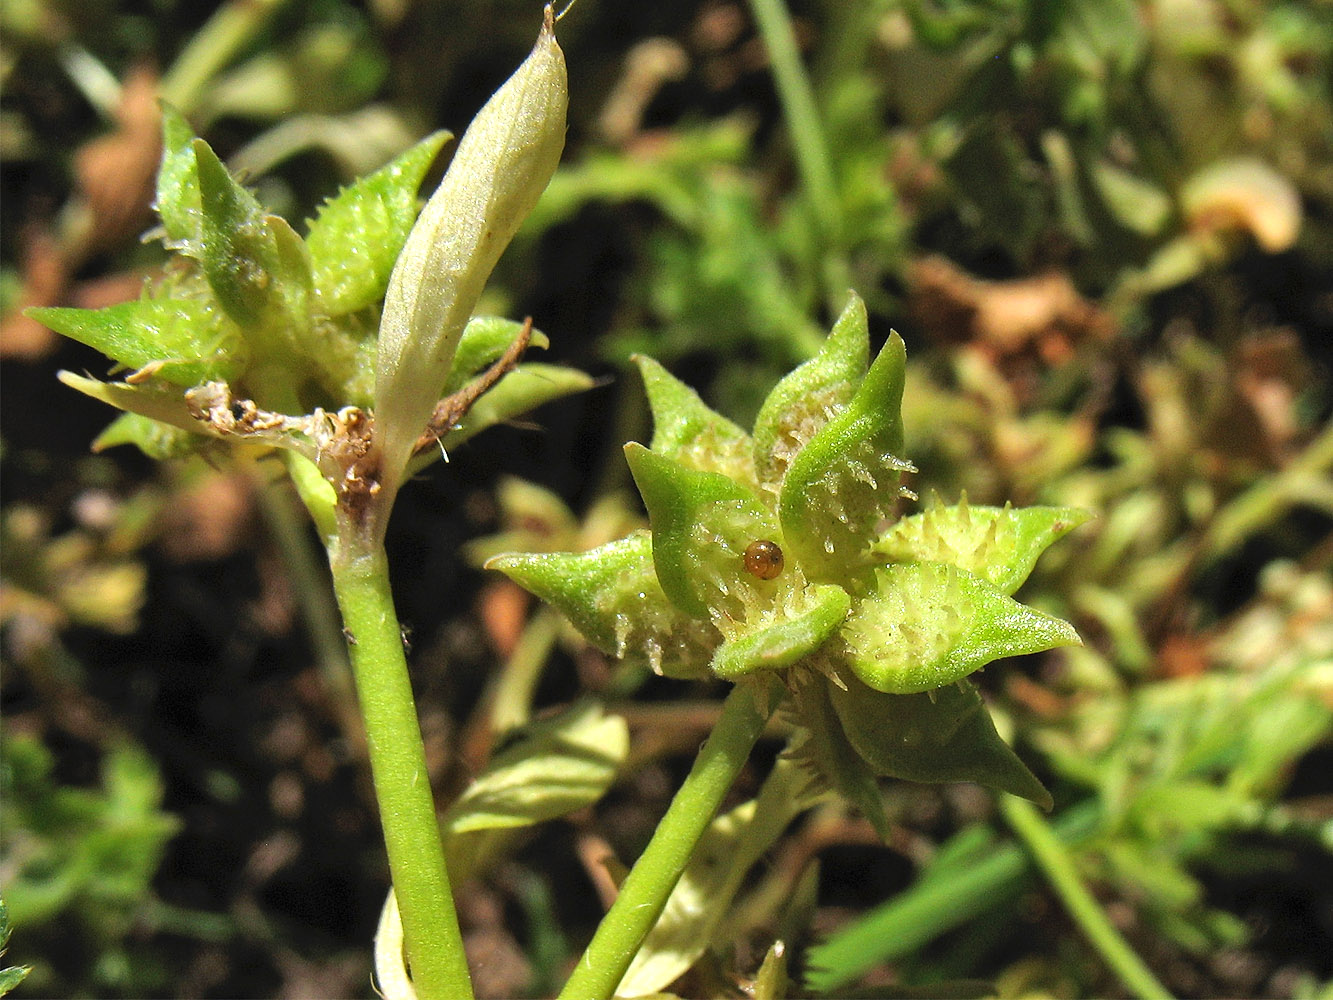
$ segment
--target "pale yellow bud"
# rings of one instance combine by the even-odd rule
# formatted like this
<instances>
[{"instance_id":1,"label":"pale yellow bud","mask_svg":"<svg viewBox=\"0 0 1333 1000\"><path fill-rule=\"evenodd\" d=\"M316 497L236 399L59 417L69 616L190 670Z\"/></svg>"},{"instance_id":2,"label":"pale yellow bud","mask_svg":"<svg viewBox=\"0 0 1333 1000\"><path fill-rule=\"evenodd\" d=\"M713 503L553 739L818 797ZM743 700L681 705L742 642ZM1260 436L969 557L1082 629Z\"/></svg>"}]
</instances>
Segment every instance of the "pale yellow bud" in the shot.
<instances>
[{"instance_id":1,"label":"pale yellow bud","mask_svg":"<svg viewBox=\"0 0 1333 1000\"><path fill-rule=\"evenodd\" d=\"M392 272L379 331L374 399L376 444L381 456L381 484L389 498L395 493L408 460L444 387L458 340L498 259L552 177L563 149L568 98L565 59L554 37L552 12L548 5L543 27L532 53L480 111L462 137L446 175L420 215Z\"/></svg>"}]
</instances>

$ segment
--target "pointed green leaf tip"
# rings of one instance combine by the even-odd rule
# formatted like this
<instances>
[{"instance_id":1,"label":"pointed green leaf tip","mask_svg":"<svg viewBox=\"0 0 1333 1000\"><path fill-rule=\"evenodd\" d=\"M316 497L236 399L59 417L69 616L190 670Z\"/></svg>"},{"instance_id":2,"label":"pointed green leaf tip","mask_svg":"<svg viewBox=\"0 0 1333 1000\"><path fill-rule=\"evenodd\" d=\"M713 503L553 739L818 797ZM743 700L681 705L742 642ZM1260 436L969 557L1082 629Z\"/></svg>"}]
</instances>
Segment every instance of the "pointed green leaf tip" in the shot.
<instances>
[{"instance_id":1,"label":"pointed green leaf tip","mask_svg":"<svg viewBox=\"0 0 1333 1000\"><path fill-rule=\"evenodd\" d=\"M869 351L868 319L864 302L853 292L851 298L818 354L778 382L760 408L754 427L755 470L760 482L774 487L780 482L793 456L834 416L848 403L867 370Z\"/></svg>"},{"instance_id":2,"label":"pointed green leaf tip","mask_svg":"<svg viewBox=\"0 0 1333 1000\"><path fill-rule=\"evenodd\" d=\"M817 579L834 579L852 572L868 560L877 525L894 513L900 493L898 483L902 471L915 471L912 464L899 457L903 442L901 404L905 375L905 346L895 332L889 339L846 408L823 426L792 460L782 485L779 510L785 535L810 577Z\"/></svg>"},{"instance_id":3,"label":"pointed green leaf tip","mask_svg":"<svg viewBox=\"0 0 1333 1000\"><path fill-rule=\"evenodd\" d=\"M675 378L655 360L636 354L632 359L638 365L652 411L654 431L651 446L652 452L675 460L690 468L718 472L740 481L753 480L752 442L749 435L735 424L718 414L705 404L695 391Z\"/></svg>"},{"instance_id":4,"label":"pointed green leaf tip","mask_svg":"<svg viewBox=\"0 0 1333 1000\"><path fill-rule=\"evenodd\" d=\"M868 686L881 692L906 693L927 691L949 685L998 658L1039 652L1061 645L1081 644L1071 624L1024 606L972 574L943 563L890 565L876 570L872 591L854 606L840 634L846 646L848 666Z\"/></svg>"},{"instance_id":5,"label":"pointed green leaf tip","mask_svg":"<svg viewBox=\"0 0 1333 1000\"><path fill-rule=\"evenodd\" d=\"M653 570L651 539L644 530L585 553L528 553L497 556L486 562L486 569L498 570L563 613L579 632L610 655L647 663L655 672L676 677L702 677L707 659L719 639L712 627L679 611L664 595Z\"/></svg>"},{"instance_id":6,"label":"pointed green leaf tip","mask_svg":"<svg viewBox=\"0 0 1333 1000\"><path fill-rule=\"evenodd\" d=\"M203 268L216 297L232 320L243 327L258 327L265 318L277 262L277 247L262 223L262 209L252 195L234 180L207 143L197 139L191 143L197 170L202 212L201 228Z\"/></svg>"},{"instance_id":7,"label":"pointed green leaf tip","mask_svg":"<svg viewBox=\"0 0 1333 1000\"><path fill-rule=\"evenodd\" d=\"M755 540L772 540L780 544L776 521L747 488L722 474L694 470L657 454L634 442L624 448L630 468L648 511L651 525L653 559L660 585L672 602L689 614L704 620L712 616L743 621L746 607L761 603L757 590L766 595L775 589L774 581L761 581L745 571L745 550Z\"/></svg>"},{"instance_id":8,"label":"pointed green leaf tip","mask_svg":"<svg viewBox=\"0 0 1333 1000\"><path fill-rule=\"evenodd\" d=\"M828 691L845 735L860 757L881 775L921 782L972 781L1026 798L1049 810L1053 803L1049 793L998 734L980 696L970 684L953 685L927 693L904 695L886 694L866 688L854 678L845 678L846 688L830 683Z\"/></svg>"},{"instance_id":9,"label":"pointed green leaf tip","mask_svg":"<svg viewBox=\"0 0 1333 1000\"><path fill-rule=\"evenodd\" d=\"M59 333L90 346L130 369L140 369L159 361L155 374L177 385L187 387L212 379L231 379L243 370L247 352L234 325L204 302L184 299L142 299L97 310L58 307L32 308L26 314Z\"/></svg>"},{"instance_id":10,"label":"pointed green leaf tip","mask_svg":"<svg viewBox=\"0 0 1333 1000\"><path fill-rule=\"evenodd\" d=\"M162 221L168 245L179 247L190 256L198 257L200 253L199 241L202 218L198 176L193 143L195 137L187 121L173 106L163 104L163 152L158 174L154 207Z\"/></svg>"},{"instance_id":11,"label":"pointed green leaf tip","mask_svg":"<svg viewBox=\"0 0 1333 1000\"><path fill-rule=\"evenodd\" d=\"M1016 509L1007 504L1003 507L971 507L964 496L956 506L935 506L928 511L898 520L875 544L874 552L892 562L947 562L979 576L1007 596L1013 594L1027 578L1041 553L1060 537L1089 520L1092 515L1076 508L1035 507Z\"/></svg>"}]
</instances>

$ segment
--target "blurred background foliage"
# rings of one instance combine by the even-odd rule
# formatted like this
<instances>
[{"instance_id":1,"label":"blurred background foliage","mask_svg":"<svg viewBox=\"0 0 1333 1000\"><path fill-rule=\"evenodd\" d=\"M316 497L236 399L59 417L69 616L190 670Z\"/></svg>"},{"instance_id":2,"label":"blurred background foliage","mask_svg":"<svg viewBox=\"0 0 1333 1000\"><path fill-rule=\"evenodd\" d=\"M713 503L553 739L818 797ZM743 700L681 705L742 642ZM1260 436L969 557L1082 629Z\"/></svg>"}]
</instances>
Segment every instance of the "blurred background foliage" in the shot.
<instances>
[{"instance_id":1,"label":"blurred background foliage","mask_svg":"<svg viewBox=\"0 0 1333 1000\"><path fill-rule=\"evenodd\" d=\"M1020 751L1057 794L1055 814L1035 821L966 786L884 786L896 837L886 846L841 806L824 805L798 818L743 887L677 990L683 995L737 995L781 934L797 983L836 994L986 978L1005 996L1123 996L1055 878L1033 863L1039 841L1053 847L1168 990L1183 996L1328 997L1333 981L1333 586L1333 5L1292 0L792 0L787 21L772 0L637 4L584 0L561 25L573 93L566 161L489 288L483 311L536 318L558 359L604 376L601 388L471 442L403 495L389 541L437 789L449 801L526 707L597 692L632 724L631 767L604 802L495 854L460 899L479 988L490 997L549 993L601 912L606 847L632 860L709 724L713 694L616 667L475 564L496 547L588 548L635 523L618 445L650 430L629 356L649 352L743 425L776 377L812 353L851 286L868 299L874 333L903 332L912 362L904 411L919 493L1087 507L1098 516L1041 561L1024 599L1076 621L1087 645L1006 665L981 680ZM54 384L55 368L105 372L106 360L22 318L26 305L103 305L135 296L163 259L144 234L159 149L159 95L177 107L273 209L299 223L342 186L438 126L459 130L529 48L539 17L531 0L242 0L214 5L161 0L10 0L0 11L2 557L3 803L0 878L30 996L364 995L384 870L336 622L312 540L261 461L244 467L156 466L126 449L87 454L110 414Z\"/></svg>"}]
</instances>

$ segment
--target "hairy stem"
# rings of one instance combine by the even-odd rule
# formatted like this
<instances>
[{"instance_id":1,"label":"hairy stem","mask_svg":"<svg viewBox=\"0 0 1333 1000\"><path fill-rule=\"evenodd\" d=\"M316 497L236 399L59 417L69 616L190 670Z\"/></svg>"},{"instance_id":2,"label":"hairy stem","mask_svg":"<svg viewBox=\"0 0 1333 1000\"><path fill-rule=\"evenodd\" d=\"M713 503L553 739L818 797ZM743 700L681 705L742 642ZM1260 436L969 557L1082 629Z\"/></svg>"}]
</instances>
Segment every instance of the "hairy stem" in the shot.
<instances>
[{"instance_id":1,"label":"hairy stem","mask_svg":"<svg viewBox=\"0 0 1333 1000\"><path fill-rule=\"evenodd\" d=\"M644 852L637 861L560 996L560 1000L606 1000L613 995L638 948L659 917L697 843L711 821L763 729L776 695L749 682L735 685L723 705L720 717Z\"/></svg>"},{"instance_id":2,"label":"hairy stem","mask_svg":"<svg viewBox=\"0 0 1333 1000\"><path fill-rule=\"evenodd\" d=\"M400 627L390 592L385 554L379 546L362 551L331 548L330 561L354 671L392 880L398 903L413 982L420 1000L468 1000L473 994L449 882L417 715L404 653Z\"/></svg>"}]
</instances>

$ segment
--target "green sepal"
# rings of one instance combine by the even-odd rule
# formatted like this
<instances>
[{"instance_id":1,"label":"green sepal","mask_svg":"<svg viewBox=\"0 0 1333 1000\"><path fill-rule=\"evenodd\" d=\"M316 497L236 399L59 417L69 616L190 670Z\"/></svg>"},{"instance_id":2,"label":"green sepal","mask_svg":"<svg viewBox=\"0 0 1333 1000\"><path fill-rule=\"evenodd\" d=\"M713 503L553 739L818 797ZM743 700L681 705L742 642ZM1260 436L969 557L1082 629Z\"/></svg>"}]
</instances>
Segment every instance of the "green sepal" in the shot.
<instances>
[{"instance_id":1,"label":"green sepal","mask_svg":"<svg viewBox=\"0 0 1333 1000\"><path fill-rule=\"evenodd\" d=\"M1041 553L1060 537L1092 518L1089 513L1076 508L1039 507L970 507L965 496L954 506L935 506L925 512L898 520L875 542L874 553L893 562L938 562L952 564L985 580L1005 595L1012 595L1027 578Z\"/></svg>"},{"instance_id":2,"label":"green sepal","mask_svg":"<svg viewBox=\"0 0 1333 1000\"><path fill-rule=\"evenodd\" d=\"M873 590L855 604L840 634L846 648L846 661L854 673L870 687L881 692L903 694L938 689L961 679L995 659L1044 651L1058 646L1081 644L1077 634L1070 623L1020 604L980 578L946 563L895 564L875 570Z\"/></svg>"},{"instance_id":3,"label":"green sepal","mask_svg":"<svg viewBox=\"0 0 1333 1000\"><path fill-rule=\"evenodd\" d=\"M625 446L626 456L649 515L653 542L653 561L664 592L678 608L698 618L709 618L710 609L736 619L744 617L743 607L756 603L748 598L763 584L766 593L776 593L778 581L760 581L744 571L744 551L752 541L764 539L780 542L775 519L744 486L721 474L691 469L633 442Z\"/></svg>"},{"instance_id":4,"label":"green sepal","mask_svg":"<svg viewBox=\"0 0 1333 1000\"><path fill-rule=\"evenodd\" d=\"M846 408L824 425L792 459L782 485L779 507L782 526L789 546L811 579L836 579L868 558L878 523L895 512L900 474L913 466L897 456L902 453L903 435L901 404L905 373L905 348L900 336L892 334Z\"/></svg>"},{"instance_id":5,"label":"green sepal","mask_svg":"<svg viewBox=\"0 0 1333 1000\"><path fill-rule=\"evenodd\" d=\"M306 241L310 254L314 289L322 311L328 316L338 316L382 302L392 268L418 214L418 190L430 166L451 134L442 130L432 134L378 170L354 182L325 203L310 224Z\"/></svg>"},{"instance_id":6,"label":"green sepal","mask_svg":"<svg viewBox=\"0 0 1333 1000\"><path fill-rule=\"evenodd\" d=\"M449 836L474 831L528 826L559 817L596 802L610 787L629 752L629 730L623 717L605 714L597 703L587 700L554 717L538 720L525 727L519 740L498 753L442 816L442 825Z\"/></svg>"},{"instance_id":7,"label":"green sepal","mask_svg":"<svg viewBox=\"0 0 1333 1000\"><path fill-rule=\"evenodd\" d=\"M851 597L841 588L830 583L808 586L799 599L801 608L795 613L726 641L716 650L709 668L716 676L730 680L761 669L778 669L791 666L823 645L844 621L851 606Z\"/></svg>"},{"instance_id":8,"label":"green sepal","mask_svg":"<svg viewBox=\"0 0 1333 1000\"><path fill-rule=\"evenodd\" d=\"M139 299L96 310L58 307L30 308L26 314L61 334L94 348L128 368L139 369L155 362L163 362L153 375L180 386L188 387L212 379L230 380L245 369L247 349L234 326L206 302L186 299Z\"/></svg>"},{"instance_id":9,"label":"green sepal","mask_svg":"<svg viewBox=\"0 0 1333 1000\"><path fill-rule=\"evenodd\" d=\"M863 301L853 292L852 297L817 355L797 368L777 383L760 408L753 430L755 471L760 483L776 484L781 480L792 458L830 418L849 402L867 369L869 354L868 318Z\"/></svg>"},{"instance_id":10,"label":"green sepal","mask_svg":"<svg viewBox=\"0 0 1333 1000\"><path fill-rule=\"evenodd\" d=\"M197 436L182 429L136 413L123 412L103 430L91 444L92 452L100 452L108 448L123 445L132 445L149 457L159 461L183 457L197 450L201 442Z\"/></svg>"},{"instance_id":11,"label":"green sepal","mask_svg":"<svg viewBox=\"0 0 1333 1000\"><path fill-rule=\"evenodd\" d=\"M753 444L749 435L737 425L718 414L704 403L695 391L674 377L658 362L642 354L631 357L637 365L644 383L653 418L653 436L650 447L655 453L669 457L690 468L718 472L741 481L753 481Z\"/></svg>"},{"instance_id":12,"label":"green sepal","mask_svg":"<svg viewBox=\"0 0 1333 1000\"><path fill-rule=\"evenodd\" d=\"M790 679L792 712L797 723L797 737L787 752L804 767L819 775L821 779L860 810L884 841L889 841L891 831L874 770L850 742L836 713L829 692L831 685L821 673L796 671Z\"/></svg>"},{"instance_id":13,"label":"green sepal","mask_svg":"<svg viewBox=\"0 0 1333 1000\"><path fill-rule=\"evenodd\" d=\"M887 694L870 689L854 678L845 677L846 690L833 683L826 685L831 702L848 742L877 774L926 783L972 781L1026 798L1049 810L1053 804L1049 793L999 735L979 693L970 683L950 685L937 691L907 695Z\"/></svg>"},{"instance_id":14,"label":"green sepal","mask_svg":"<svg viewBox=\"0 0 1333 1000\"><path fill-rule=\"evenodd\" d=\"M195 138L193 131L183 116L172 105L162 104L163 150L157 180L154 207L162 222L169 247L181 249L190 256L198 257L202 219L198 173L193 143Z\"/></svg>"},{"instance_id":15,"label":"green sepal","mask_svg":"<svg viewBox=\"0 0 1333 1000\"><path fill-rule=\"evenodd\" d=\"M656 672L675 677L699 677L719 637L713 627L685 615L666 599L654 570L651 538L647 531L637 531L624 538L583 553L523 553L497 556L487 561L486 569L498 570L563 613L586 639L610 655L647 662Z\"/></svg>"},{"instance_id":16,"label":"green sepal","mask_svg":"<svg viewBox=\"0 0 1333 1000\"><path fill-rule=\"evenodd\" d=\"M444 389L445 395L460 389L481 369L499 359L520 335L523 324L503 317L485 316L474 316L468 322L460 338ZM550 341L542 332L533 329L529 348L547 349Z\"/></svg>"}]
</instances>

